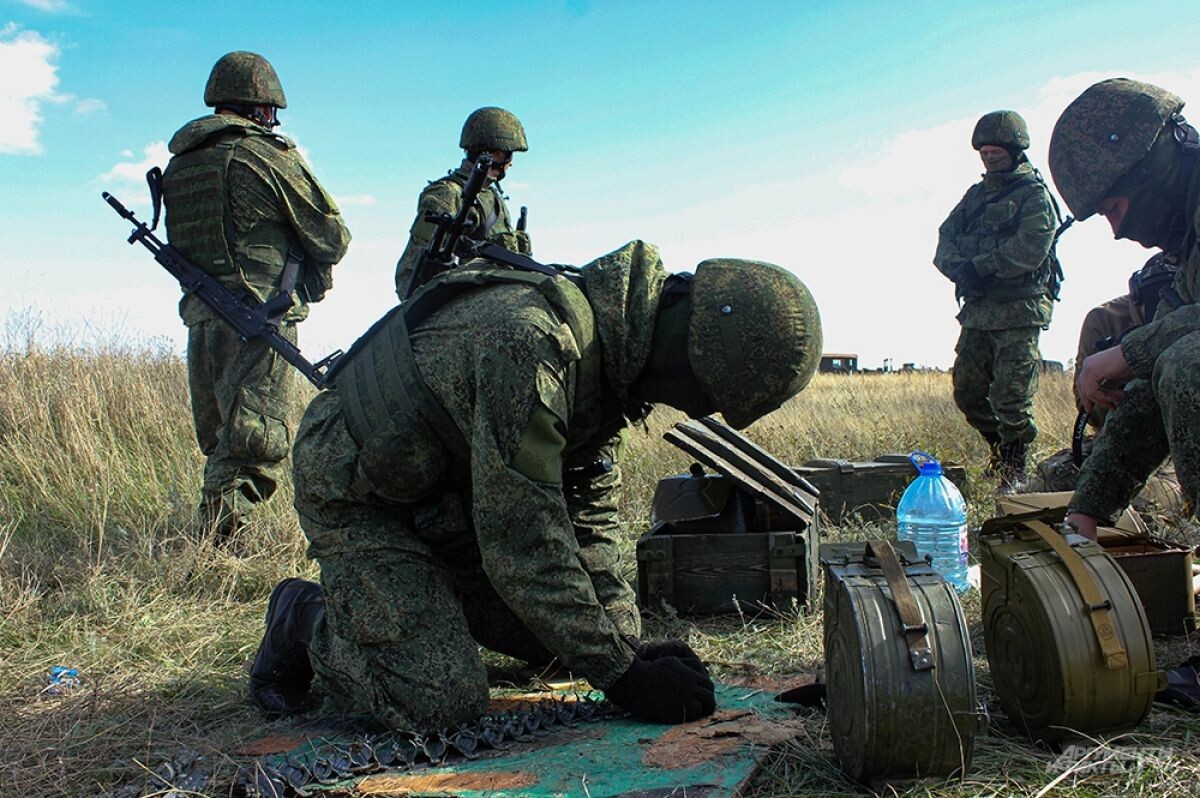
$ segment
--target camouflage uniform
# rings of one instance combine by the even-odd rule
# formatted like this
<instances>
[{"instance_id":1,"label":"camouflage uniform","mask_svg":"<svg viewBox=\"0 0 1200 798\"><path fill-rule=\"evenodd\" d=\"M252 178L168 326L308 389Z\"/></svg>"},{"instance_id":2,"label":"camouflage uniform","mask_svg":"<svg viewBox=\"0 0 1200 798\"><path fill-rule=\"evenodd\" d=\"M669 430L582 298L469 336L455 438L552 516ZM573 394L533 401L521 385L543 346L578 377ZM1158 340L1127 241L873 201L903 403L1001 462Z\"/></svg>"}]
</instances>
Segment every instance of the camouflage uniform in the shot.
<instances>
[{"instance_id":1,"label":"camouflage uniform","mask_svg":"<svg viewBox=\"0 0 1200 798\"><path fill-rule=\"evenodd\" d=\"M1011 171L990 173L970 188L939 229L939 239L934 261L940 272L954 279L956 264L971 262L980 279L955 288L962 307L957 317L962 327L953 368L954 398L970 424L992 443L1031 442L1037 435L1032 409L1040 369L1039 333L1051 323L1052 303L1048 287L1053 267L1051 248L1057 218L1047 189L1036 176L1027 161ZM995 201L998 196L1018 183L1024 184Z\"/></svg>"},{"instance_id":2,"label":"camouflage uniform","mask_svg":"<svg viewBox=\"0 0 1200 798\"><path fill-rule=\"evenodd\" d=\"M1188 224L1179 252L1185 253L1172 286L1181 304L1173 310L1164 302L1154 320L1124 335L1120 348L1135 378L1126 386L1127 396L1108 416L1085 464L1070 504L1072 510L1111 523L1169 454L1172 458L1185 495L1194 504L1200 487L1200 333L1200 202L1200 168L1178 174L1183 183L1182 213ZM1051 168L1065 200L1079 220L1091 216L1107 196L1127 196L1120 180L1138 168L1152 169L1163 148L1169 153L1190 134L1178 112L1183 104L1179 98L1153 85L1120 79L1096 83L1070 105L1057 122L1051 144ZM1172 170L1187 160L1181 150ZM1131 200L1129 214L1137 211Z\"/></svg>"},{"instance_id":3,"label":"camouflage uniform","mask_svg":"<svg viewBox=\"0 0 1200 798\"><path fill-rule=\"evenodd\" d=\"M345 253L351 237L332 199L318 183L289 140L239 115L213 114L186 123L168 143L172 156L163 180L168 238L181 252L231 290L265 301L278 291L290 247L304 254L293 305L280 320L280 333L295 343L297 323L308 315L307 298L317 302L331 283L330 269ZM287 417L293 389L291 367L261 341L244 342L199 299L185 293L178 309L188 331L188 376L198 444L206 457L201 511L209 520L234 523L256 503L269 499L284 475L292 438ZM251 54L231 54L218 62L218 67L232 57Z\"/></svg>"},{"instance_id":4,"label":"camouflage uniform","mask_svg":"<svg viewBox=\"0 0 1200 798\"><path fill-rule=\"evenodd\" d=\"M294 455L296 506L320 569L327 611L314 632L308 655L317 677L339 706L370 713L394 729L452 725L477 717L486 707L489 686L476 644L531 662L546 663L557 657L565 667L605 690L630 669L635 654L628 639L641 631L633 593L621 575L617 549L620 440L626 414L637 412L636 379L648 365L666 277L654 248L636 241L581 270L582 290L566 278L506 272L478 261L436 279L382 320L351 351L335 376L336 390L316 396L301 423ZM803 375L763 400L774 406L803 387L819 356L820 338L809 327L810 358ZM781 318L772 321L777 340L797 340ZM421 302L449 286L452 292L424 313ZM781 295L791 283L763 280L763 291ZM794 322L819 325L814 306ZM746 423L766 410L747 403Z\"/></svg>"},{"instance_id":5,"label":"camouflage uniform","mask_svg":"<svg viewBox=\"0 0 1200 798\"><path fill-rule=\"evenodd\" d=\"M463 188L470 176L473 164L465 158L461 166L446 176L431 182L420 194L416 218L410 230L409 241L396 267L395 278L396 291L401 298L426 246L431 242L437 225L424 219L427 212L444 213L454 216L461 210ZM526 232L515 230L510 213L499 185L489 180L487 185L478 195L475 211L467 228L469 237L478 240L489 240L511 251L532 255L531 240ZM485 221L495 219L485 234L483 228Z\"/></svg>"}]
</instances>

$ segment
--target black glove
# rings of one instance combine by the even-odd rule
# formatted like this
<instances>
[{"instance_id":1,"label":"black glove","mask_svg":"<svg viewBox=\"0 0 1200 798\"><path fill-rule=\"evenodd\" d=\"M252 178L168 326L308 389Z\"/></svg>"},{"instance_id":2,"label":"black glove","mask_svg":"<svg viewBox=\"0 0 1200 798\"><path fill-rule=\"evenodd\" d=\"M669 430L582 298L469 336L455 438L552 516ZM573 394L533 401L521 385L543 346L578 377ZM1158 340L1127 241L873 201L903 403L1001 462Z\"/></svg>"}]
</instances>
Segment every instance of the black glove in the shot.
<instances>
[{"instance_id":1,"label":"black glove","mask_svg":"<svg viewBox=\"0 0 1200 798\"><path fill-rule=\"evenodd\" d=\"M709 678L709 673L706 667L699 657L687 643L681 640L671 639L644 641L638 641L634 639L635 655L641 659L651 661L666 657L676 657L686 665L705 677Z\"/></svg>"},{"instance_id":2,"label":"black glove","mask_svg":"<svg viewBox=\"0 0 1200 798\"><path fill-rule=\"evenodd\" d=\"M641 720L657 723L672 724L693 721L713 713L716 705L713 682L676 657L663 656L653 660L635 658L627 671L605 691L606 697Z\"/></svg>"},{"instance_id":3,"label":"black glove","mask_svg":"<svg viewBox=\"0 0 1200 798\"><path fill-rule=\"evenodd\" d=\"M298 292L303 300L309 303L321 302L327 291L332 288L332 264L306 264L302 281L298 288Z\"/></svg>"},{"instance_id":4,"label":"black glove","mask_svg":"<svg viewBox=\"0 0 1200 798\"><path fill-rule=\"evenodd\" d=\"M962 261L952 265L949 277L963 294L979 292L982 280L972 261Z\"/></svg>"}]
</instances>

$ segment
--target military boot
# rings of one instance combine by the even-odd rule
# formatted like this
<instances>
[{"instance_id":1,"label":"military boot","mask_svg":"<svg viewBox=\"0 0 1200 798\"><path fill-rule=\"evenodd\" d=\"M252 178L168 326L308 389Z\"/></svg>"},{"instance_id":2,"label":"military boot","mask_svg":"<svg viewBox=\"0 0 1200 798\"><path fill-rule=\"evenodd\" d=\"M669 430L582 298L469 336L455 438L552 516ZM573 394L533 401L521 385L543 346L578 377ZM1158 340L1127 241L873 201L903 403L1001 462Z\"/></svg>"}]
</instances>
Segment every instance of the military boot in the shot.
<instances>
[{"instance_id":1,"label":"military boot","mask_svg":"<svg viewBox=\"0 0 1200 798\"><path fill-rule=\"evenodd\" d=\"M205 493L198 510L201 535L211 535L214 543L219 547L230 547L230 544L236 541L244 524L244 519L235 501L228 495Z\"/></svg>"},{"instance_id":2,"label":"military boot","mask_svg":"<svg viewBox=\"0 0 1200 798\"><path fill-rule=\"evenodd\" d=\"M1026 467L1027 445L1024 441L1017 440L1001 444L1000 451L1001 462L999 472L1000 482L997 493L1008 494L1019 492L1019 487L1026 479Z\"/></svg>"},{"instance_id":3,"label":"military boot","mask_svg":"<svg viewBox=\"0 0 1200 798\"><path fill-rule=\"evenodd\" d=\"M1002 466L1001 439L997 433L981 433L989 448L989 457L988 464L983 473L984 478L989 478L999 474Z\"/></svg>"},{"instance_id":4,"label":"military boot","mask_svg":"<svg viewBox=\"0 0 1200 798\"><path fill-rule=\"evenodd\" d=\"M266 629L251 670L249 685L250 697L264 712L271 715L291 713L304 707L314 673L308 658L308 650L316 623L325 612L322 588L315 582L298 578L288 578L279 583L270 596L265 622Z\"/></svg>"}]
</instances>

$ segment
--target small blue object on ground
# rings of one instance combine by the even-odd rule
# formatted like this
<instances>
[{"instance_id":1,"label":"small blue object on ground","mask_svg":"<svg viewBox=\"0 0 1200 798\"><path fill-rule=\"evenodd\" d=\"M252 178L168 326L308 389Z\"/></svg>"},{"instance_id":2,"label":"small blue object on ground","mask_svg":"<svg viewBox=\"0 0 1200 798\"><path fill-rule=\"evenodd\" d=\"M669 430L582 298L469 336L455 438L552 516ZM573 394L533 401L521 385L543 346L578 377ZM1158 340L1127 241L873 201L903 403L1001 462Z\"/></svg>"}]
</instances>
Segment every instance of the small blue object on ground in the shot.
<instances>
[{"instance_id":1,"label":"small blue object on ground","mask_svg":"<svg viewBox=\"0 0 1200 798\"><path fill-rule=\"evenodd\" d=\"M51 668L49 685L45 688L44 692L51 695L57 695L78 687L80 683L78 668L59 665Z\"/></svg>"}]
</instances>

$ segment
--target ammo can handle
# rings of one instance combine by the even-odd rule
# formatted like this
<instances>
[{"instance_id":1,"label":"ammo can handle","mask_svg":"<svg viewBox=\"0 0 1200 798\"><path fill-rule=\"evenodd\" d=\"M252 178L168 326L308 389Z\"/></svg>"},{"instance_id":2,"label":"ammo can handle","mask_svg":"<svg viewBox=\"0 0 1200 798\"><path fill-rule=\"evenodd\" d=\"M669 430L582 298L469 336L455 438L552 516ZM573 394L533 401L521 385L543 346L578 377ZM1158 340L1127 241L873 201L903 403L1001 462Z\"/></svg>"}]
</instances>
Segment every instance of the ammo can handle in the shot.
<instances>
[{"instance_id":1,"label":"ammo can handle","mask_svg":"<svg viewBox=\"0 0 1200 798\"><path fill-rule=\"evenodd\" d=\"M1108 670L1118 670L1128 667L1129 662L1127 653L1111 616L1112 601L1105 596L1080 555L1066 540L1064 536L1041 520L1028 520L1025 525L1055 551L1067 569L1069 575L1076 586L1084 602L1084 609L1089 617Z\"/></svg>"},{"instance_id":2,"label":"ammo can handle","mask_svg":"<svg viewBox=\"0 0 1200 798\"><path fill-rule=\"evenodd\" d=\"M923 620L906 573L890 540L867 540L865 556L873 556L878 560L889 589L900 620L914 671L930 670L936 666L928 641L928 626Z\"/></svg>"}]
</instances>

